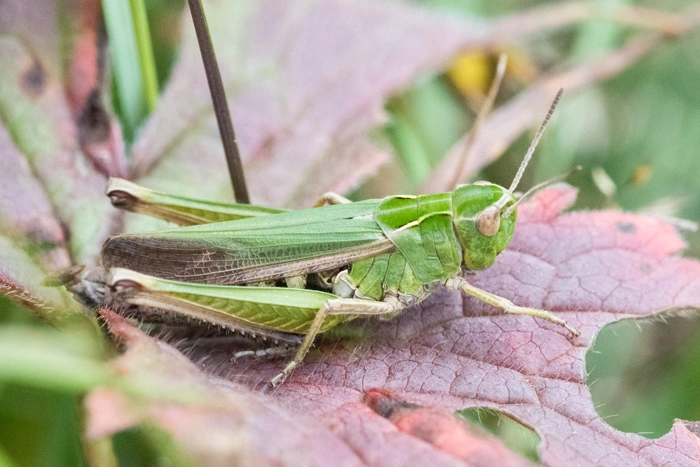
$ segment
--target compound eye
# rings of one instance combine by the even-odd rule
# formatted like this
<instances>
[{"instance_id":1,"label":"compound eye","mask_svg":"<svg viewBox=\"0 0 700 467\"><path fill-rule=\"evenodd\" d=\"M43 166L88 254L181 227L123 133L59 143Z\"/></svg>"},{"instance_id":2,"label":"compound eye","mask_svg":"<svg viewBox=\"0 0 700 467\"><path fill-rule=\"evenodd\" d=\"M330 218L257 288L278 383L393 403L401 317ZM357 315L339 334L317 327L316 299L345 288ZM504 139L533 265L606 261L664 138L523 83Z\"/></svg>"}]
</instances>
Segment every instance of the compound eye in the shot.
<instances>
[{"instance_id":1,"label":"compound eye","mask_svg":"<svg viewBox=\"0 0 700 467\"><path fill-rule=\"evenodd\" d=\"M489 206L478 214L476 220L476 226L478 231L484 236L491 237L498 233L500 226L500 211L498 207L494 206Z\"/></svg>"}]
</instances>

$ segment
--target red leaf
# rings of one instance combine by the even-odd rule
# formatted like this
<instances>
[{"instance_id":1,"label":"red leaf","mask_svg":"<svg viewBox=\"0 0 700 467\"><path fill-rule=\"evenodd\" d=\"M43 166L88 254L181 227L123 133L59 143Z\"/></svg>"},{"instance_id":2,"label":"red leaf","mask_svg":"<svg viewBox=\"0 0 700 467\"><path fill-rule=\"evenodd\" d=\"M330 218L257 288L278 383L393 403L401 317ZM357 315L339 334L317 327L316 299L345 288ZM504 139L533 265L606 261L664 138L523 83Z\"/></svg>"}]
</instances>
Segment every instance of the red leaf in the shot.
<instances>
[{"instance_id":1,"label":"red leaf","mask_svg":"<svg viewBox=\"0 0 700 467\"><path fill-rule=\"evenodd\" d=\"M535 429L542 439L541 458L545 464L585 463L589 464L654 462L662 456L671 456L678 465L693 465L700 461L697 438L678 427L658 441L614 430L596 415L585 380L585 354L602 325L624 318L648 316L659 312L700 307L700 262L671 256L684 245L671 225L653 218L611 211L555 215L575 199L575 190L566 184L548 189L522 207L515 238L493 267L474 276L472 283L522 305L550 309L582 331L582 335L574 340L562 328L527 317L504 316L478 301L453 293L439 292L429 303L411 310L390 322L370 321L364 324L374 334L357 342L347 339L339 342L328 339L318 347L274 394L298 411L336 421L347 405L359 404L372 388L382 388L410 403L453 410L475 407L488 407L501 410ZM193 354L207 370L255 384L268 379L281 370L283 362L251 362L242 366L228 362L231 349L208 349ZM669 444L677 447L675 452L668 451Z\"/></svg>"}]
</instances>

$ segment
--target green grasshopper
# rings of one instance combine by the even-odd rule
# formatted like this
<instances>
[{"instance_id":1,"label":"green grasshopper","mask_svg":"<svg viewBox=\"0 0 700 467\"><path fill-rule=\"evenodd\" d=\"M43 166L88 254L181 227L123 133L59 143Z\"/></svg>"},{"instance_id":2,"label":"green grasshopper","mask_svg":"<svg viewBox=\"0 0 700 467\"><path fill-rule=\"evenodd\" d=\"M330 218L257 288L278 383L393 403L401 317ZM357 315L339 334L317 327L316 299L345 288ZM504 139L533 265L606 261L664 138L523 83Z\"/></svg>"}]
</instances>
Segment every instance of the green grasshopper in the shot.
<instances>
[{"instance_id":1,"label":"green grasshopper","mask_svg":"<svg viewBox=\"0 0 700 467\"><path fill-rule=\"evenodd\" d=\"M508 313L532 316L560 325L577 337L578 331L548 311L517 306L508 300L471 285L464 277L466 272L487 269L510 243L514 232L518 203L542 187L541 183L517 200L514 192L559 98L558 94L509 188L486 182L463 185L448 193L416 196L394 196L352 203L337 195L325 196L329 205L295 212L244 205L211 203L151 191L119 179L112 180L107 192L115 206L173 221L187 226L153 233L122 234L108 238L102 249L102 265L109 273L107 283L116 299L139 306L166 310L238 331L259 335L283 344L301 345L293 358L270 383L274 386L281 383L304 358L318 334L360 316L377 315L388 318L422 301L440 286L461 291ZM259 283L320 273L326 290L288 287L250 286Z\"/></svg>"}]
</instances>

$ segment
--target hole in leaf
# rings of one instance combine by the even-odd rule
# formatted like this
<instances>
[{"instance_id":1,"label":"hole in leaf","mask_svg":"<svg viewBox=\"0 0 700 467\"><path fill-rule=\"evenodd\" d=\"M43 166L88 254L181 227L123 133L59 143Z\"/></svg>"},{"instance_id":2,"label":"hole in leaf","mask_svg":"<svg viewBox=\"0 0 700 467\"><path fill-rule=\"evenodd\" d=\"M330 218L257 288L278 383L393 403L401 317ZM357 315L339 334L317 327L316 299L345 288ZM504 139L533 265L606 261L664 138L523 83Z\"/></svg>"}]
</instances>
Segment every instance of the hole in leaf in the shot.
<instances>
[{"instance_id":1,"label":"hole in leaf","mask_svg":"<svg viewBox=\"0 0 700 467\"><path fill-rule=\"evenodd\" d=\"M120 432L114 435L112 439L115 454L118 460L119 465L141 466L154 465L167 465L177 467L194 465L168 433L159 428L147 424L143 424Z\"/></svg>"},{"instance_id":2,"label":"hole in leaf","mask_svg":"<svg viewBox=\"0 0 700 467\"><path fill-rule=\"evenodd\" d=\"M697 403L697 389L700 385L700 319L695 315L671 316L652 321L626 320L608 325L600 332L594 345L586 357L588 376L587 381L597 413L611 426L622 431L640 434L649 438L659 438L671 429L674 418L694 421L700 419L700 407Z\"/></svg>"},{"instance_id":3,"label":"hole in leaf","mask_svg":"<svg viewBox=\"0 0 700 467\"><path fill-rule=\"evenodd\" d=\"M458 412L458 415L475 424L480 426L501 440L510 449L535 462L539 462L539 457L537 449L540 441L539 437L533 430L499 411L485 408L470 408Z\"/></svg>"}]
</instances>

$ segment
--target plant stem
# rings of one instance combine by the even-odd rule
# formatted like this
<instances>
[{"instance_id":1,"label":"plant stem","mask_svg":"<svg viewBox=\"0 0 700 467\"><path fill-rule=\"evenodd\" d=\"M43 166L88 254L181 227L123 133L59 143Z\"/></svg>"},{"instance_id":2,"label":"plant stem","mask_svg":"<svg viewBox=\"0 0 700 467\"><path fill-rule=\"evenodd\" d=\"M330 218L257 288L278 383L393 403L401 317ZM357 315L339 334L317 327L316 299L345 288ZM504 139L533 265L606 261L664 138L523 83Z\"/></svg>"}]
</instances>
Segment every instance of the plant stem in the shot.
<instances>
[{"instance_id":1,"label":"plant stem","mask_svg":"<svg viewBox=\"0 0 700 467\"><path fill-rule=\"evenodd\" d=\"M148 113L152 112L155 108L158 98L159 91L155 64L151 39L144 2L143 0L130 0L131 14L134 29L134 33L140 69L141 82Z\"/></svg>"},{"instance_id":2,"label":"plant stem","mask_svg":"<svg viewBox=\"0 0 700 467\"><path fill-rule=\"evenodd\" d=\"M200 0L188 0L189 5L207 77L216 117L233 187L236 202L248 204L250 203L241 161L222 80L205 17Z\"/></svg>"}]
</instances>

